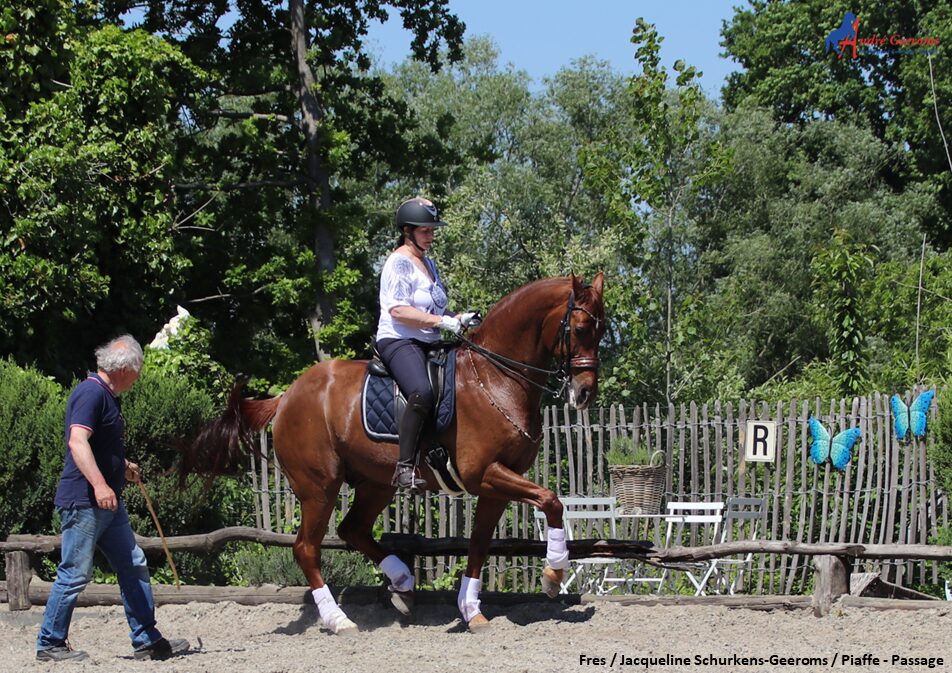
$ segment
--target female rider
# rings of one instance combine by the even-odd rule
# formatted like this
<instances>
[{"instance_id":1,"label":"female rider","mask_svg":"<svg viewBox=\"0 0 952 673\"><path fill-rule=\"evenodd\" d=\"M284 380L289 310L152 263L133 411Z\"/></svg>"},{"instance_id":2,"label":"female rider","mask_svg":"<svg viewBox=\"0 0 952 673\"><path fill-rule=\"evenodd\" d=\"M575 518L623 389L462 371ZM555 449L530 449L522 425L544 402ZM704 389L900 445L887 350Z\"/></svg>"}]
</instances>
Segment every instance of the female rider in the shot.
<instances>
[{"instance_id":1,"label":"female rider","mask_svg":"<svg viewBox=\"0 0 952 673\"><path fill-rule=\"evenodd\" d=\"M429 200L418 197L403 202L396 211L396 226L401 232L396 248L389 256L382 269L379 294L380 314L376 336L377 350L405 397L407 405L399 427L399 458L392 482L397 487L422 488L426 483L416 476L415 457L419 438L425 423L433 410L434 400L427 373L426 346L439 340L441 328L458 335L472 321L475 313L453 314L449 310L447 293L434 261L425 255L433 243L435 228L444 226L437 209Z\"/></svg>"}]
</instances>

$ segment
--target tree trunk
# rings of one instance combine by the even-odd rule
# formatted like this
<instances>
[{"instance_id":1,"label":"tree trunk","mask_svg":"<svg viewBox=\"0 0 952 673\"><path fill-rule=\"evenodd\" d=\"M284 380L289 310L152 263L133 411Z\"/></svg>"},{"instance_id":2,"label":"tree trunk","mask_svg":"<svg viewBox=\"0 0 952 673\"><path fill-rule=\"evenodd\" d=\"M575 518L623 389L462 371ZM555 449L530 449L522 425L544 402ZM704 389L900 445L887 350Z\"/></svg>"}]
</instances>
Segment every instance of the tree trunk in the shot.
<instances>
[{"instance_id":1,"label":"tree trunk","mask_svg":"<svg viewBox=\"0 0 952 673\"><path fill-rule=\"evenodd\" d=\"M291 40L298 76L298 80L295 91L302 114L302 126L305 136L307 151L306 169L308 210L314 219L315 237L315 252L318 262L318 270L321 278L336 268L335 242L332 228L324 215L331 204L329 176L321 158L320 124L323 115L316 91L314 75L306 59L309 46L309 32L306 20L304 0L289 0L291 23ZM334 300L326 291L320 290L309 319L318 360L326 359L327 355L320 346L319 329L330 319L334 306Z\"/></svg>"}]
</instances>

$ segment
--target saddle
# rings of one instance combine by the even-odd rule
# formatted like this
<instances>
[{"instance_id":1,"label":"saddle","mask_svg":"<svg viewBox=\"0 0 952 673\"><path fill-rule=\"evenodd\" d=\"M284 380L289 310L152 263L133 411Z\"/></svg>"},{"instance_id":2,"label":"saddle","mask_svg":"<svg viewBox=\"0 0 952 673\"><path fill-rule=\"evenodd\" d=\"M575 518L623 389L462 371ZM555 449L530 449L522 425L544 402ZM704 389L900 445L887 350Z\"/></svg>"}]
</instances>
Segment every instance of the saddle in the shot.
<instances>
[{"instance_id":1,"label":"saddle","mask_svg":"<svg viewBox=\"0 0 952 673\"><path fill-rule=\"evenodd\" d=\"M406 399L375 350L374 357L369 361L362 389L361 411L364 430L370 438L378 441L397 442L399 424L406 407ZM456 343L441 341L432 345L427 352L427 373L434 396L434 416L431 426L437 434L446 430L452 423L455 411L455 353ZM439 445L421 446L424 458L433 470L443 490L454 495L465 493L447 450Z\"/></svg>"}]
</instances>

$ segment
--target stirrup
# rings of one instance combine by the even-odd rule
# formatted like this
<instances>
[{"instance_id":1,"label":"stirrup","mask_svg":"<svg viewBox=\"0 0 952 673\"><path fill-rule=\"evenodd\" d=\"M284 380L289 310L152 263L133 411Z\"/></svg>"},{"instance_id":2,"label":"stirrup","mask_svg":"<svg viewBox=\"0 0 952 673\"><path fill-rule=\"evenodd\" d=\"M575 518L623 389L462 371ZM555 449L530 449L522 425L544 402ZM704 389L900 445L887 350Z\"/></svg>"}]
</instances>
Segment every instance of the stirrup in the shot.
<instances>
[{"instance_id":1,"label":"stirrup","mask_svg":"<svg viewBox=\"0 0 952 673\"><path fill-rule=\"evenodd\" d=\"M408 488L412 491L423 491L426 485L425 481L417 477L417 472L415 464L411 463L397 462L391 485L400 488Z\"/></svg>"}]
</instances>

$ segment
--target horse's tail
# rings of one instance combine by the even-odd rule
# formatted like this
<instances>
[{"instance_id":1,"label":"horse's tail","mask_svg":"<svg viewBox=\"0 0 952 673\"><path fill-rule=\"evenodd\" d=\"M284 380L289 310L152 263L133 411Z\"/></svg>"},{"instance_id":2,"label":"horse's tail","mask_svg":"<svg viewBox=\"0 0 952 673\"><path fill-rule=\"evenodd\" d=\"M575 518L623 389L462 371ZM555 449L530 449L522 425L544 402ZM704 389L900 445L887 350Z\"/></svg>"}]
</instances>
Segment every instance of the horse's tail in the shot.
<instances>
[{"instance_id":1,"label":"horse's tail","mask_svg":"<svg viewBox=\"0 0 952 673\"><path fill-rule=\"evenodd\" d=\"M202 474L210 479L222 475L233 475L241 472L249 454L259 454L253 434L262 429L274 418L281 396L263 400L248 400L241 397L243 385L237 383L231 392L226 406L221 415L205 424L191 440L184 443L179 450L181 455L177 468L180 484L184 485L189 474Z\"/></svg>"}]
</instances>

